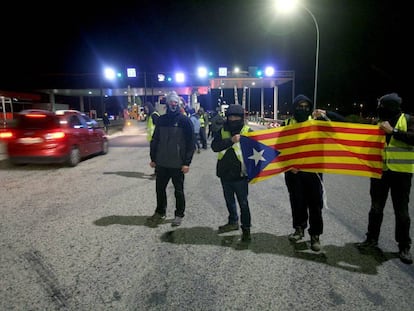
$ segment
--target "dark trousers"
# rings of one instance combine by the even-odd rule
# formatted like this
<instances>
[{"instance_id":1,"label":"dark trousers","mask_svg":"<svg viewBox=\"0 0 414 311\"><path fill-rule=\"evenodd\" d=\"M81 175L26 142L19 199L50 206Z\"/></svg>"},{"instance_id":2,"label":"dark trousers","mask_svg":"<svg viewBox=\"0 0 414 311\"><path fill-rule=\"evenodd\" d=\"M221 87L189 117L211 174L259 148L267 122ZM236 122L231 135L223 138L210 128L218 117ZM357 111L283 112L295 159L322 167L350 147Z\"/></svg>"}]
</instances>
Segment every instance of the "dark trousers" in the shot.
<instances>
[{"instance_id":1,"label":"dark trousers","mask_svg":"<svg viewBox=\"0 0 414 311\"><path fill-rule=\"evenodd\" d=\"M200 137L198 133L194 133L194 139L193 137L195 144L195 150L199 150L200 148Z\"/></svg>"},{"instance_id":2,"label":"dark trousers","mask_svg":"<svg viewBox=\"0 0 414 311\"><path fill-rule=\"evenodd\" d=\"M242 229L249 229L251 226L251 217L248 200L248 182L247 178L243 178L236 181L224 181L222 178L221 181L222 187L227 209L229 214L228 219L228 223L234 224L238 224L238 220L239 220L236 202L235 198L236 198L240 208L240 215L241 225Z\"/></svg>"},{"instance_id":3,"label":"dark trousers","mask_svg":"<svg viewBox=\"0 0 414 311\"><path fill-rule=\"evenodd\" d=\"M185 207L184 182L184 173L182 173L181 168L170 168L159 166L157 166L156 177L156 191L157 203L156 212L162 215L166 214L167 203L167 199L166 188L170 180L171 179L174 186L176 203L175 216L184 217Z\"/></svg>"},{"instance_id":4,"label":"dark trousers","mask_svg":"<svg viewBox=\"0 0 414 311\"><path fill-rule=\"evenodd\" d=\"M204 149L207 149L207 144L206 131L205 127L200 127L200 133L199 131L200 137L200 141L202 145L203 150Z\"/></svg>"},{"instance_id":5,"label":"dark trousers","mask_svg":"<svg viewBox=\"0 0 414 311\"><path fill-rule=\"evenodd\" d=\"M395 218L395 239L398 244L400 249L410 247L411 243L410 232L409 199L412 179L412 173L404 173L391 171L383 171L382 178L380 179L370 178L370 185L371 207L369 213L369 219L367 237L378 241L380 233L380 230L383 219L383 211L385 207L389 192L391 192L391 196Z\"/></svg>"},{"instance_id":6,"label":"dark trousers","mask_svg":"<svg viewBox=\"0 0 414 311\"><path fill-rule=\"evenodd\" d=\"M323 219L322 215L323 201L323 197L322 174L299 171L295 174L289 171L285 173L285 182L288 190L292 213L292 223L294 228L299 228L306 229L308 225L308 219L309 221L309 235L321 235L323 232Z\"/></svg>"}]
</instances>

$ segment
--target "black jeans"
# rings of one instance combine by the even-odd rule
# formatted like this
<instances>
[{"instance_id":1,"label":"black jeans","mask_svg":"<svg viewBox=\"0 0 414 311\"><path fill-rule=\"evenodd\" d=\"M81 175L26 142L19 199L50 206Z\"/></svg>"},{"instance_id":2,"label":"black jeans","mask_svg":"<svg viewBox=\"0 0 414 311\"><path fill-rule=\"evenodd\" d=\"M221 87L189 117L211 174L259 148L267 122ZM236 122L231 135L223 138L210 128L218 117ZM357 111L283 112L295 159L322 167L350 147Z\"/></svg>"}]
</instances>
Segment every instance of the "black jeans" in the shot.
<instances>
[{"instance_id":1,"label":"black jeans","mask_svg":"<svg viewBox=\"0 0 414 311\"><path fill-rule=\"evenodd\" d=\"M388 170L383 172L381 179L370 178L370 185L371 207L369 213L369 219L367 237L378 241L380 233L380 230L383 219L383 211L385 207L389 192L391 192L391 196L395 218L395 239L398 244L400 249L410 247L411 243L410 232L409 199L412 179L412 174L408 173L396 172Z\"/></svg>"},{"instance_id":2,"label":"black jeans","mask_svg":"<svg viewBox=\"0 0 414 311\"><path fill-rule=\"evenodd\" d=\"M308 219L309 221L309 235L319 235L323 233L323 219L322 215L323 201L323 197L322 174L299 171L295 174L289 171L285 173L285 181L288 190L292 213L292 223L294 228L299 228L306 229L308 225Z\"/></svg>"},{"instance_id":3,"label":"black jeans","mask_svg":"<svg viewBox=\"0 0 414 311\"><path fill-rule=\"evenodd\" d=\"M176 203L175 216L184 217L185 207L184 182L184 174L181 170L181 168L169 168L160 166L156 166L156 191L157 203L156 212L162 215L166 215L167 203L167 199L166 188L171 178L174 186Z\"/></svg>"}]
</instances>

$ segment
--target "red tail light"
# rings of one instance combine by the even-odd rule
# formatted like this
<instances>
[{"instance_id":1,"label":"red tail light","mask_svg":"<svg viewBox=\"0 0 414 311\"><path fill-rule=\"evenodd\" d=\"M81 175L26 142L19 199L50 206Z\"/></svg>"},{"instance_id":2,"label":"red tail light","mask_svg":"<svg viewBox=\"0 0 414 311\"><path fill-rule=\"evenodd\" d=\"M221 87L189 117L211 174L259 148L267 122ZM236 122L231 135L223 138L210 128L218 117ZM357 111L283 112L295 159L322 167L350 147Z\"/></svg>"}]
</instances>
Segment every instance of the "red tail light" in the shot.
<instances>
[{"instance_id":1,"label":"red tail light","mask_svg":"<svg viewBox=\"0 0 414 311\"><path fill-rule=\"evenodd\" d=\"M25 116L28 118L44 118L47 116L44 114L34 113L30 113Z\"/></svg>"},{"instance_id":2,"label":"red tail light","mask_svg":"<svg viewBox=\"0 0 414 311\"><path fill-rule=\"evenodd\" d=\"M61 139L65 137L65 133L61 131L57 132L52 132L45 135L45 138L48 139Z\"/></svg>"},{"instance_id":3,"label":"red tail light","mask_svg":"<svg viewBox=\"0 0 414 311\"><path fill-rule=\"evenodd\" d=\"M1 131L0 134L0 139L9 139L13 137L13 132L9 131Z\"/></svg>"}]
</instances>

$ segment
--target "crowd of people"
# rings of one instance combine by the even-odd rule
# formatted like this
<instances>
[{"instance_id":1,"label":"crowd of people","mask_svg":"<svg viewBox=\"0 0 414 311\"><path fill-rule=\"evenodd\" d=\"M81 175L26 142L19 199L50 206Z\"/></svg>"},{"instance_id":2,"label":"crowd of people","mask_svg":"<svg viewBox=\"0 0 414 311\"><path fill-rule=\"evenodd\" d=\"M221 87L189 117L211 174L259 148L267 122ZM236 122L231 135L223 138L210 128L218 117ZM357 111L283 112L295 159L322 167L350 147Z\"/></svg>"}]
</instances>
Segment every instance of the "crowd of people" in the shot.
<instances>
[{"instance_id":1,"label":"crowd of people","mask_svg":"<svg viewBox=\"0 0 414 311\"><path fill-rule=\"evenodd\" d=\"M149 119L147 126L150 149L150 166L155 169L156 185L156 208L154 214L146 220L149 226L156 226L164 222L166 216L167 202L166 187L172 179L175 198L175 218L170 225L180 226L185 215L185 202L184 185L185 175L189 172L194 153L207 148L207 140L212 137L211 148L217 155L216 175L220 179L224 200L228 213L228 218L225 224L218 227L218 233L242 230L241 243L251 243L250 231L252 224L248 195L249 182L240 144L240 136L252 130L245 119L245 112L242 106L237 104L229 104L225 116L217 114L215 119L210 119L201 106L197 112L193 109L186 110L176 92L172 91L166 97L167 112L163 115L155 114L153 107L149 102L145 107ZM368 215L368 227L365 240L355 246L362 250L378 248L378 243L385 205L390 192L395 218L395 239L398 245L400 260L407 264L412 264L410 229L409 200L414 169L414 118L402 112L401 107L402 100L395 92L381 97L378 102L378 126L383 130L386 137L386 143L384 147L382 178L370 178L370 191L371 205ZM310 237L310 248L317 253L322 249L320 237L323 233L323 219L324 195L323 174L302 171L293 168L284 173L285 183L288 191L291 210L293 232L287 236L292 243L296 243L304 238L306 228ZM320 109L313 109L313 103L307 96L300 94L292 101L292 117L284 121L280 126L287 126L313 119L328 121L345 122L345 118L337 113Z\"/></svg>"}]
</instances>

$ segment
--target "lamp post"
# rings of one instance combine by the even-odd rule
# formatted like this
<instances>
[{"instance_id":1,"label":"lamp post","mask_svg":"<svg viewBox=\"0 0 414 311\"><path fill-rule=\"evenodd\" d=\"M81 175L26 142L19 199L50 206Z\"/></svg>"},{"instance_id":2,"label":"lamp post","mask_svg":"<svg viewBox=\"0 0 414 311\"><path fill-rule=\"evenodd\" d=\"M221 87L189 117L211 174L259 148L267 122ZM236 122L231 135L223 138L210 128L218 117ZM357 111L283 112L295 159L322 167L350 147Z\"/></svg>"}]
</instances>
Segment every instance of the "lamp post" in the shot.
<instances>
[{"instance_id":1,"label":"lamp post","mask_svg":"<svg viewBox=\"0 0 414 311\"><path fill-rule=\"evenodd\" d=\"M313 98L314 105L313 109L315 110L316 109L317 95L318 74L319 52L320 38L320 37L318 24L316 19L312 12L307 8L304 6L302 6L311 16L314 22L316 30L316 44L315 63L315 72L314 91L314 100Z\"/></svg>"},{"instance_id":2,"label":"lamp post","mask_svg":"<svg viewBox=\"0 0 414 311\"><path fill-rule=\"evenodd\" d=\"M320 38L319 27L317 21L313 13L306 7L302 4L299 5L304 9L304 10L308 12L312 19L315 25L316 31L316 44L315 63L315 67L314 88L313 109L316 110L317 96L318 73L319 55ZM278 11L286 11L290 10L294 7L297 2L298 1L288 0L277 0L276 5Z\"/></svg>"}]
</instances>

